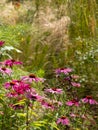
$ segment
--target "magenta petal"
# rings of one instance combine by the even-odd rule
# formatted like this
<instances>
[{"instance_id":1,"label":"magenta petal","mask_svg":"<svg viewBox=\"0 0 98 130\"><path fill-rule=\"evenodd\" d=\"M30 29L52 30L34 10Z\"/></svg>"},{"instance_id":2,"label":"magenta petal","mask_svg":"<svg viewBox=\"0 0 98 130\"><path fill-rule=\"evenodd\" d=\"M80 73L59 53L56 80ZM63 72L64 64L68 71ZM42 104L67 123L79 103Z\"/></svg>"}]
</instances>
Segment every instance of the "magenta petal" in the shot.
<instances>
[{"instance_id":1,"label":"magenta petal","mask_svg":"<svg viewBox=\"0 0 98 130\"><path fill-rule=\"evenodd\" d=\"M71 81L72 86L76 87L80 87L81 86L80 83L72 82Z\"/></svg>"},{"instance_id":2,"label":"magenta petal","mask_svg":"<svg viewBox=\"0 0 98 130\"><path fill-rule=\"evenodd\" d=\"M0 46L2 46L5 42L4 41L0 41Z\"/></svg>"},{"instance_id":3,"label":"magenta petal","mask_svg":"<svg viewBox=\"0 0 98 130\"><path fill-rule=\"evenodd\" d=\"M72 101L68 101L67 103L66 101L66 105L71 106L74 104Z\"/></svg>"},{"instance_id":4,"label":"magenta petal","mask_svg":"<svg viewBox=\"0 0 98 130\"><path fill-rule=\"evenodd\" d=\"M75 106L79 106L79 103L77 102L76 101Z\"/></svg>"},{"instance_id":5,"label":"magenta petal","mask_svg":"<svg viewBox=\"0 0 98 130\"><path fill-rule=\"evenodd\" d=\"M83 101L81 102L87 103L89 100L86 98L85 98L81 100Z\"/></svg>"},{"instance_id":6,"label":"magenta petal","mask_svg":"<svg viewBox=\"0 0 98 130\"><path fill-rule=\"evenodd\" d=\"M59 124L61 121L61 119L59 117L56 123Z\"/></svg>"},{"instance_id":7,"label":"magenta petal","mask_svg":"<svg viewBox=\"0 0 98 130\"><path fill-rule=\"evenodd\" d=\"M90 99L89 102L91 104L98 104L94 99Z\"/></svg>"},{"instance_id":8,"label":"magenta petal","mask_svg":"<svg viewBox=\"0 0 98 130\"><path fill-rule=\"evenodd\" d=\"M10 88L10 83L5 83L4 86L7 90L8 89Z\"/></svg>"},{"instance_id":9,"label":"magenta petal","mask_svg":"<svg viewBox=\"0 0 98 130\"><path fill-rule=\"evenodd\" d=\"M69 125L69 120L66 118L63 122L63 124L68 125Z\"/></svg>"}]
</instances>

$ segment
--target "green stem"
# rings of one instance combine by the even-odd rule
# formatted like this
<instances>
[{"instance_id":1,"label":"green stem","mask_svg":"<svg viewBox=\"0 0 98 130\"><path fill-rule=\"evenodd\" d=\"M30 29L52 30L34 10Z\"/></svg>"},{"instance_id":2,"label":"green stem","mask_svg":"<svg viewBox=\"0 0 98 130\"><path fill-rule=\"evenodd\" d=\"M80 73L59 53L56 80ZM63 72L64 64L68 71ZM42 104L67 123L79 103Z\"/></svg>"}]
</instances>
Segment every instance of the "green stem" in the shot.
<instances>
[{"instance_id":1,"label":"green stem","mask_svg":"<svg viewBox=\"0 0 98 130\"><path fill-rule=\"evenodd\" d=\"M29 130L29 113L28 115L29 107L27 102L27 108L26 121L26 130Z\"/></svg>"}]
</instances>

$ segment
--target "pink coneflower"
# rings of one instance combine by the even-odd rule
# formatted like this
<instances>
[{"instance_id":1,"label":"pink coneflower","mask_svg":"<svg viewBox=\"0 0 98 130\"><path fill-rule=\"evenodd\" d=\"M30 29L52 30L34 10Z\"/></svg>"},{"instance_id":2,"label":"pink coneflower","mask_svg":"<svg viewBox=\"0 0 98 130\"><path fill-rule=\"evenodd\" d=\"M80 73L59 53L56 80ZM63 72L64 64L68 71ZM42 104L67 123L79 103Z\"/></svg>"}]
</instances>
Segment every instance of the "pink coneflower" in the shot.
<instances>
[{"instance_id":1,"label":"pink coneflower","mask_svg":"<svg viewBox=\"0 0 98 130\"><path fill-rule=\"evenodd\" d=\"M28 76L23 76L22 79L23 81L27 81L31 83L33 82L31 81L40 82L44 82L44 79L42 78L40 78L34 75L35 74L31 74Z\"/></svg>"},{"instance_id":2,"label":"pink coneflower","mask_svg":"<svg viewBox=\"0 0 98 130\"><path fill-rule=\"evenodd\" d=\"M27 95L27 99L28 98L33 101L36 101L41 102L43 99L44 98L36 93L31 94L33 93L28 93Z\"/></svg>"},{"instance_id":3,"label":"pink coneflower","mask_svg":"<svg viewBox=\"0 0 98 130\"><path fill-rule=\"evenodd\" d=\"M14 65L21 65L23 63L19 61L15 61L14 59L10 59L3 62L3 64L7 66L12 67Z\"/></svg>"},{"instance_id":4,"label":"pink coneflower","mask_svg":"<svg viewBox=\"0 0 98 130\"><path fill-rule=\"evenodd\" d=\"M71 85L75 87L80 87L81 86L80 83L72 82L71 81Z\"/></svg>"},{"instance_id":5,"label":"pink coneflower","mask_svg":"<svg viewBox=\"0 0 98 130\"><path fill-rule=\"evenodd\" d=\"M73 71L72 70L71 68L58 68L60 69L56 69L55 71L57 75L62 73L67 74Z\"/></svg>"},{"instance_id":6,"label":"pink coneflower","mask_svg":"<svg viewBox=\"0 0 98 130\"><path fill-rule=\"evenodd\" d=\"M23 81L18 80L13 80L10 82L6 82L4 85L5 88L8 89L16 85L17 85L21 84L19 83Z\"/></svg>"},{"instance_id":7,"label":"pink coneflower","mask_svg":"<svg viewBox=\"0 0 98 130\"><path fill-rule=\"evenodd\" d=\"M2 67L1 69L0 67L0 71L3 75L4 74L10 75L12 72L12 70L8 68Z\"/></svg>"},{"instance_id":8,"label":"pink coneflower","mask_svg":"<svg viewBox=\"0 0 98 130\"><path fill-rule=\"evenodd\" d=\"M4 41L0 41L0 46L2 46L5 42Z\"/></svg>"},{"instance_id":9,"label":"pink coneflower","mask_svg":"<svg viewBox=\"0 0 98 130\"><path fill-rule=\"evenodd\" d=\"M57 124L61 124L60 123L63 125L70 125L69 119L67 117L63 116L59 118L58 117Z\"/></svg>"},{"instance_id":10,"label":"pink coneflower","mask_svg":"<svg viewBox=\"0 0 98 130\"><path fill-rule=\"evenodd\" d=\"M18 95L27 93L31 88L29 84L26 83L19 80L13 80L10 82L6 82L4 85L6 89L9 89L15 93L18 94Z\"/></svg>"},{"instance_id":11,"label":"pink coneflower","mask_svg":"<svg viewBox=\"0 0 98 130\"><path fill-rule=\"evenodd\" d=\"M9 98L17 98L18 96L19 95L15 92L10 92L5 95Z\"/></svg>"},{"instance_id":12,"label":"pink coneflower","mask_svg":"<svg viewBox=\"0 0 98 130\"><path fill-rule=\"evenodd\" d=\"M19 85L15 85L13 86L13 90L18 94L23 94L29 90L30 89L30 85L25 83L20 83Z\"/></svg>"},{"instance_id":13,"label":"pink coneflower","mask_svg":"<svg viewBox=\"0 0 98 130\"><path fill-rule=\"evenodd\" d=\"M49 92L54 94L54 93L58 94L62 94L63 90L62 92L62 89L56 88L52 88L48 89L45 89L45 92Z\"/></svg>"},{"instance_id":14,"label":"pink coneflower","mask_svg":"<svg viewBox=\"0 0 98 130\"><path fill-rule=\"evenodd\" d=\"M79 106L79 101L75 99L74 99L72 100L71 100L67 102L66 101L66 105L71 106Z\"/></svg>"},{"instance_id":15,"label":"pink coneflower","mask_svg":"<svg viewBox=\"0 0 98 130\"><path fill-rule=\"evenodd\" d=\"M98 104L98 102L91 97L93 96L87 96L81 100L83 101L81 102L92 104Z\"/></svg>"},{"instance_id":16,"label":"pink coneflower","mask_svg":"<svg viewBox=\"0 0 98 130\"><path fill-rule=\"evenodd\" d=\"M19 80L13 80L10 82L6 82L4 85L6 89L11 89L17 93L18 94L23 94L29 90L30 89L30 85Z\"/></svg>"},{"instance_id":17,"label":"pink coneflower","mask_svg":"<svg viewBox=\"0 0 98 130\"><path fill-rule=\"evenodd\" d=\"M41 101L41 105L45 107L47 109L55 110L54 109L54 108L53 104L47 102L43 100Z\"/></svg>"}]
</instances>

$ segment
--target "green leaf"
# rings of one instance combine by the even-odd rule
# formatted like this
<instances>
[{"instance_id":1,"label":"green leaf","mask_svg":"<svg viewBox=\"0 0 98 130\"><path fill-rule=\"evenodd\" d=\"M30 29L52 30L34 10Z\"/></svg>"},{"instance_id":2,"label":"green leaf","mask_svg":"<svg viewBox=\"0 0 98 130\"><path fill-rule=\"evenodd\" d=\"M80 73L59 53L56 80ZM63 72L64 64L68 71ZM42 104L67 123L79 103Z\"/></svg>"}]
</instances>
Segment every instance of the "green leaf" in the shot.
<instances>
[{"instance_id":1,"label":"green leaf","mask_svg":"<svg viewBox=\"0 0 98 130\"><path fill-rule=\"evenodd\" d=\"M5 103L2 98L0 98L0 102L1 104L5 104Z\"/></svg>"},{"instance_id":2,"label":"green leaf","mask_svg":"<svg viewBox=\"0 0 98 130\"><path fill-rule=\"evenodd\" d=\"M42 120L44 121L34 121L32 124L32 126L36 128L37 127L41 128L39 127L45 127L47 124L47 120Z\"/></svg>"},{"instance_id":3,"label":"green leaf","mask_svg":"<svg viewBox=\"0 0 98 130\"><path fill-rule=\"evenodd\" d=\"M14 104L15 105L20 105L25 103L25 98L24 100L20 100L20 101Z\"/></svg>"},{"instance_id":4,"label":"green leaf","mask_svg":"<svg viewBox=\"0 0 98 130\"><path fill-rule=\"evenodd\" d=\"M26 117L26 113L17 113L17 116L20 117Z\"/></svg>"},{"instance_id":5,"label":"green leaf","mask_svg":"<svg viewBox=\"0 0 98 130\"><path fill-rule=\"evenodd\" d=\"M34 112L32 110L31 114L37 117L39 116Z\"/></svg>"},{"instance_id":6,"label":"green leaf","mask_svg":"<svg viewBox=\"0 0 98 130\"><path fill-rule=\"evenodd\" d=\"M48 124L52 125L50 126L56 129L57 130L61 130L56 126L58 125L54 122Z\"/></svg>"}]
</instances>

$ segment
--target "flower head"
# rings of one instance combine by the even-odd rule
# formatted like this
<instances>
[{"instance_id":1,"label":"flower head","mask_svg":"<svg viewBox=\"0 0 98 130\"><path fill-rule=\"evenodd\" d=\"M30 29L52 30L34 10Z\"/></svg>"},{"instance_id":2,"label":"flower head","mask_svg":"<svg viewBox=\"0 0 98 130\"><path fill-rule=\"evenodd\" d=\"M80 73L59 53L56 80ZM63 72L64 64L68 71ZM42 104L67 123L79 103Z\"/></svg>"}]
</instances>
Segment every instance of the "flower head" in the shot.
<instances>
[{"instance_id":1,"label":"flower head","mask_svg":"<svg viewBox=\"0 0 98 130\"><path fill-rule=\"evenodd\" d=\"M5 42L4 41L0 41L0 46L2 46Z\"/></svg>"},{"instance_id":2,"label":"flower head","mask_svg":"<svg viewBox=\"0 0 98 130\"><path fill-rule=\"evenodd\" d=\"M79 106L79 101L75 99L74 99L72 100L71 100L67 102L66 101L66 105L71 106Z\"/></svg>"},{"instance_id":3,"label":"flower head","mask_svg":"<svg viewBox=\"0 0 98 130\"><path fill-rule=\"evenodd\" d=\"M28 98L33 101L36 101L41 102L43 99L43 97L34 92L35 93L30 93L32 92L28 93L27 94L27 98Z\"/></svg>"},{"instance_id":4,"label":"flower head","mask_svg":"<svg viewBox=\"0 0 98 130\"><path fill-rule=\"evenodd\" d=\"M19 80L13 80L9 82L6 82L4 85L4 87L7 89L14 87L12 86L18 85L19 87L20 82L23 82Z\"/></svg>"},{"instance_id":5,"label":"flower head","mask_svg":"<svg viewBox=\"0 0 98 130\"><path fill-rule=\"evenodd\" d=\"M29 90L30 89L30 85L26 83L22 82L24 81L18 80L13 80L10 82L6 82L4 85L5 88L8 89L12 89L12 91L16 92L18 94L23 94Z\"/></svg>"},{"instance_id":6,"label":"flower head","mask_svg":"<svg viewBox=\"0 0 98 130\"><path fill-rule=\"evenodd\" d=\"M41 105L45 107L47 109L55 110L54 109L54 107L52 103L49 103L43 100L41 101Z\"/></svg>"},{"instance_id":7,"label":"flower head","mask_svg":"<svg viewBox=\"0 0 98 130\"><path fill-rule=\"evenodd\" d=\"M14 65L21 65L23 63L19 61L15 61L14 59L10 59L5 61L2 63L6 66L12 67Z\"/></svg>"},{"instance_id":8,"label":"flower head","mask_svg":"<svg viewBox=\"0 0 98 130\"><path fill-rule=\"evenodd\" d=\"M1 66L0 71L3 75L4 74L10 75L12 72L12 70L8 68L2 67Z\"/></svg>"},{"instance_id":9,"label":"flower head","mask_svg":"<svg viewBox=\"0 0 98 130\"><path fill-rule=\"evenodd\" d=\"M60 73L67 74L69 73L72 72L72 69L70 68L58 68L60 69L56 69L55 71L57 75L62 74Z\"/></svg>"},{"instance_id":10,"label":"flower head","mask_svg":"<svg viewBox=\"0 0 98 130\"><path fill-rule=\"evenodd\" d=\"M60 123L63 125L69 125L70 123L68 118L64 116L63 116L59 118L58 117L57 124L61 124Z\"/></svg>"},{"instance_id":11,"label":"flower head","mask_svg":"<svg viewBox=\"0 0 98 130\"><path fill-rule=\"evenodd\" d=\"M17 95L23 94L22 95L26 93L31 89L30 85L26 83L19 80L13 80L10 82L6 82L4 85L4 86L6 89L10 89L10 91L11 91ZM9 97L13 96L10 92Z\"/></svg>"},{"instance_id":12,"label":"flower head","mask_svg":"<svg viewBox=\"0 0 98 130\"><path fill-rule=\"evenodd\" d=\"M80 83L72 82L71 81L71 85L74 87L80 87L81 86Z\"/></svg>"},{"instance_id":13,"label":"flower head","mask_svg":"<svg viewBox=\"0 0 98 130\"><path fill-rule=\"evenodd\" d=\"M31 83L33 82L31 81L40 82L44 82L44 79L42 78L40 78L34 75L35 74L31 74L28 76L23 76L22 79L23 81L27 81Z\"/></svg>"},{"instance_id":14,"label":"flower head","mask_svg":"<svg viewBox=\"0 0 98 130\"><path fill-rule=\"evenodd\" d=\"M93 96L87 96L81 100L83 101L81 102L92 104L98 104L98 102L91 97Z\"/></svg>"},{"instance_id":15,"label":"flower head","mask_svg":"<svg viewBox=\"0 0 98 130\"><path fill-rule=\"evenodd\" d=\"M30 85L22 82L18 85L14 85L12 89L18 94L23 94L27 92L30 88Z\"/></svg>"},{"instance_id":16,"label":"flower head","mask_svg":"<svg viewBox=\"0 0 98 130\"><path fill-rule=\"evenodd\" d=\"M62 92L62 89L56 88L52 88L48 89L45 89L45 92L49 92L54 94L54 93L58 94L62 94L63 90Z\"/></svg>"}]
</instances>

